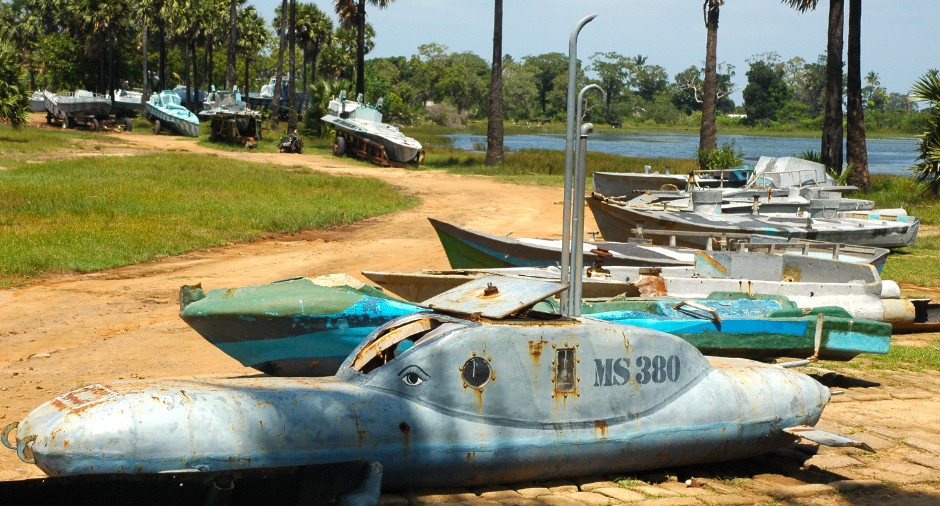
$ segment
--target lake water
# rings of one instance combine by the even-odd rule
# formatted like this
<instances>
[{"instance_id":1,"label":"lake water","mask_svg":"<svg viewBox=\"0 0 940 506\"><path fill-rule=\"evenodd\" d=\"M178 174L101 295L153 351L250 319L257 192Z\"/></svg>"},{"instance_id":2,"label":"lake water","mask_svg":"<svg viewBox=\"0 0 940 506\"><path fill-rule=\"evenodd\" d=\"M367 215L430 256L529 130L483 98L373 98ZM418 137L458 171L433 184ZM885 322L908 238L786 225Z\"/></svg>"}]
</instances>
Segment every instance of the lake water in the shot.
<instances>
[{"instance_id":1,"label":"lake water","mask_svg":"<svg viewBox=\"0 0 940 506\"><path fill-rule=\"evenodd\" d=\"M633 134L606 133L593 135L588 138L588 150L634 157L663 158L694 158L699 142L699 135L677 134ZM718 135L718 145L734 141L736 149L743 150L746 163L754 164L760 156L780 157L797 155L805 151L820 152L820 140L812 138L773 137L742 135ZM866 139L869 161L869 173L876 174L910 175L909 169L913 166L918 154L919 138L891 138L887 139ZM511 135L504 138L504 146L509 150L532 148L564 151L565 137L562 133L539 135ZM447 136L454 139L454 148L471 151L478 145L486 146L486 137L480 135L459 134Z\"/></svg>"}]
</instances>

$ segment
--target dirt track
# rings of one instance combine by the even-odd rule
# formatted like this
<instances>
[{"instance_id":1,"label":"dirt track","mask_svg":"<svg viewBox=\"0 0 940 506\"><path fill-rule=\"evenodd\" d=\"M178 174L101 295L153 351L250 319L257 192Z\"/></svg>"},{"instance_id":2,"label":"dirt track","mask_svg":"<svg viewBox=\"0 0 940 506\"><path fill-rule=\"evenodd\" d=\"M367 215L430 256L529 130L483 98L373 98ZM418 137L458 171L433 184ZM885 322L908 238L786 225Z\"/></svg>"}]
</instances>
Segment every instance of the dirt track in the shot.
<instances>
[{"instance_id":1,"label":"dirt track","mask_svg":"<svg viewBox=\"0 0 940 506\"><path fill-rule=\"evenodd\" d=\"M418 172L351 165L333 158L311 155L219 152L170 137L124 133L120 145L105 145L101 153L133 154L157 150L192 151L274 164L301 165L338 174L377 176L422 201L416 208L329 230L311 230L256 242L198 251L145 264L87 274L57 276L17 289L0 292L0 426L22 418L30 409L62 392L87 384L115 379L253 374L203 340L179 319L176 299L180 285L201 282L205 288L230 287L292 277L342 272L357 276L361 270L411 270L448 267L444 253L426 217L431 216L487 232L527 236L560 237L561 189L506 184L482 177L460 177L433 171ZM735 463L681 469L639 477L648 481L629 490L636 500L657 500L664 504L740 504L771 501L816 504L885 503L940 504L940 383L938 372L908 373L839 371L845 376L818 370L820 380L847 393L834 398L824 415L821 427L855 434L880 451L874 458L854 450L821 450L813 457L814 448L806 445ZM452 491L409 497L413 501L526 503L533 500L554 505L573 500L591 504L620 501L612 496L589 491L597 479L471 491ZM13 451L0 452L0 481L43 476L40 470L20 462ZM926 338L906 337L905 342L918 345ZM405 501L389 495L387 501ZM590 218L585 229L594 230Z\"/></svg>"}]
</instances>

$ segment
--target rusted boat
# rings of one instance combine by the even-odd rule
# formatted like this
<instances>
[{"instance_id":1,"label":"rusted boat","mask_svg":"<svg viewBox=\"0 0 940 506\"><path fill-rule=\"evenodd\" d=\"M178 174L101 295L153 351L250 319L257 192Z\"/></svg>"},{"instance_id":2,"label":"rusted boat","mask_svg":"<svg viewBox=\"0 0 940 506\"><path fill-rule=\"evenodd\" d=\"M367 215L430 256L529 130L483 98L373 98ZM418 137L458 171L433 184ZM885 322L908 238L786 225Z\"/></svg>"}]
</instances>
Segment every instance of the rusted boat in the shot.
<instances>
[{"instance_id":1,"label":"rusted boat","mask_svg":"<svg viewBox=\"0 0 940 506\"><path fill-rule=\"evenodd\" d=\"M805 216L787 215L724 214L652 209L627 205L623 202L597 194L593 194L586 199L600 231L607 241L627 241L635 235L633 231L639 222L651 229L692 232L706 232L711 234L738 233L768 235L787 238L803 238L833 242L885 248L899 248L913 245L916 238L920 220L898 210L849 213L838 213L838 207L832 209L829 202L835 199L822 199L811 202L810 209ZM701 247L701 239L697 240L682 240L681 244L691 247ZM839 206L837 200L832 205Z\"/></svg>"},{"instance_id":2,"label":"rusted boat","mask_svg":"<svg viewBox=\"0 0 940 506\"><path fill-rule=\"evenodd\" d=\"M863 447L862 443L813 428L832 394L827 387L793 369L739 359L705 357L690 344L672 335L580 317L566 318L534 312L531 305L566 288L563 284L486 277L427 302L434 312L410 315L392 321L373 332L347 358L334 378L253 378L99 382L56 397L2 431L2 441L22 458L52 476L98 473L204 472L366 460L383 466L383 490L428 486L463 486L632 471L743 458L788 445L799 437Z\"/></svg>"},{"instance_id":3,"label":"rusted boat","mask_svg":"<svg viewBox=\"0 0 940 506\"><path fill-rule=\"evenodd\" d=\"M383 292L343 275L314 279L300 278L238 288L213 290L206 294L199 288L184 286L181 290L181 317L205 339L242 364L275 376L321 376L334 374L342 361L367 334L396 317L427 310L420 304L391 300ZM800 309L786 297L718 292L695 298L622 296L600 299L584 299L580 312L601 320L668 332L678 336L709 355L761 359L780 357L808 357L818 348L817 358L829 360L849 360L861 353L887 354L891 338L892 325L853 317L842 308ZM549 298L535 304L535 310L553 314L561 313L556 299Z\"/></svg>"},{"instance_id":4,"label":"rusted boat","mask_svg":"<svg viewBox=\"0 0 940 506\"><path fill-rule=\"evenodd\" d=\"M423 309L390 296L376 288L344 275L332 275L313 278L294 278L259 285L217 289L205 292L200 285L182 287L180 295L180 317L208 341L243 364L276 376L320 376L334 374L349 353L365 337L379 326L397 317L414 313Z\"/></svg>"}]
</instances>

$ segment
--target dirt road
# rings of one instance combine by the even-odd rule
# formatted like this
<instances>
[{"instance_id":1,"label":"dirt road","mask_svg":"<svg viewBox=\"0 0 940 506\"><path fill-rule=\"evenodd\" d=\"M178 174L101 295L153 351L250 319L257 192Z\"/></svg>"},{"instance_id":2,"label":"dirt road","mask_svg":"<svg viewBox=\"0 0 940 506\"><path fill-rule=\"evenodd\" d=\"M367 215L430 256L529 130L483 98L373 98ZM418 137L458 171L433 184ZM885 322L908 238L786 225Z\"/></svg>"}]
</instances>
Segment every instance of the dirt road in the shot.
<instances>
[{"instance_id":1,"label":"dirt road","mask_svg":"<svg viewBox=\"0 0 940 506\"><path fill-rule=\"evenodd\" d=\"M120 144L104 146L98 153L132 155L156 150L191 151L279 165L302 165L332 173L378 177L422 202L415 208L328 230L311 230L250 243L198 251L129 267L79 275L60 275L17 289L0 292L0 426L21 419L30 409L59 394L82 385L117 379L253 374L203 340L178 318L177 296L180 285L200 282L207 288L240 286L291 277L343 272L359 277L360 270L411 270L448 267L444 253L426 217L430 216L491 233L513 232L517 236L560 237L561 189L504 184L488 178L351 165L335 158L312 155L219 152L170 137L125 133ZM853 433L880 451L874 458L852 450L821 450L815 455L808 444L743 462L681 469L639 477L645 482L632 482L629 498L672 504L740 504L775 501L814 504L883 503L940 504L940 385L939 372L904 373L844 370L841 374L818 370L820 380L846 391L825 410L823 427ZM418 492L408 497L388 496L386 501L542 503L555 504L571 500L589 504L619 503L629 497L591 492L598 479L469 491ZM0 452L0 481L43 476L37 468L20 462L13 451ZM595 229L590 218L585 229ZM921 338L906 338L915 345Z\"/></svg>"}]
</instances>

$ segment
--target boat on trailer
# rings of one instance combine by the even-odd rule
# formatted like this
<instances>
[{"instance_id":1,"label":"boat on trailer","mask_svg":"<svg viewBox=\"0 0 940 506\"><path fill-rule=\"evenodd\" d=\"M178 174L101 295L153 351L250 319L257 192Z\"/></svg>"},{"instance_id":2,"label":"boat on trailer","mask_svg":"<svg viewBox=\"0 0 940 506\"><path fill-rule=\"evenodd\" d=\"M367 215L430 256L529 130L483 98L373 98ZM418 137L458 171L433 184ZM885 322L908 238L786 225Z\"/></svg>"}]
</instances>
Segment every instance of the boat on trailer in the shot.
<instances>
[{"instance_id":1,"label":"boat on trailer","mask_svg":"<svg viewBox=\"0 0 940 506\"><path fill-rule=\"evenodd\" d=\"M166 127L182 135L198 138L200 126L198 117L190 111L181 105L179 96L174 90L165 90L157 94L151 95L147 103L147 111L153 124L153 134L159 134Z\"/></svg>"},{"instance_id":2,"label":"boat on trailer","mask_svg":"<svg viewBox=\"0 0 940 506\"><path fill-rule=\"evenodd\" d=\"M333 145L333 154L340 157L347 152L385 166L403 166L408 163L423 163L423 154L422 145L414 139L405 135L396 127L382 122L383 117L381 112L382 98L374 105L365 104L361 95L355 101L347 100L345 91L342 91L338 99L329 100L328 113L320 119L333 126L338 132Z\"/></svg>"}]
</instances>

